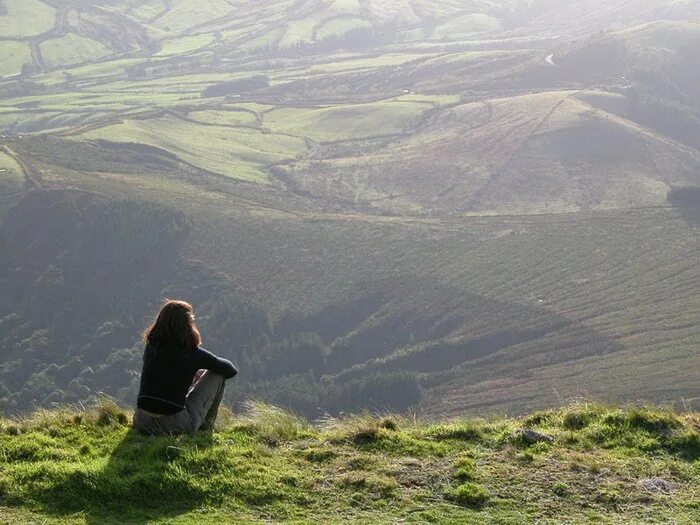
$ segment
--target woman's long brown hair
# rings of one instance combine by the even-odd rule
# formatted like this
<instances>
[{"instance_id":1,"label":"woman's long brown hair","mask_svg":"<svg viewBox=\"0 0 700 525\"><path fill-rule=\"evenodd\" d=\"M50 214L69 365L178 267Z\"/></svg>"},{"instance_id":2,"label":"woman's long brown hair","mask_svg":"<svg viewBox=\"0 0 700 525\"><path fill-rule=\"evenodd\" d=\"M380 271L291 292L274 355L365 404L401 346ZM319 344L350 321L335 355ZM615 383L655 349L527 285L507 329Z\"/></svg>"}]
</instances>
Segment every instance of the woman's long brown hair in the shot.
<instances>
[{"instance_id":1,"label":"woman's long brown hair","mask_svg":"<svg viewBox=\"0 0 700 525\"><path fill-rule=\"evenodd\" d=\"M147 327L143 334L144 342L157 346L179 346L187 350L193 350L201 344L201 335L195 323L192 304L178 300L165 300L156 318L151 325Z\"/></svg>"}]
</instances>

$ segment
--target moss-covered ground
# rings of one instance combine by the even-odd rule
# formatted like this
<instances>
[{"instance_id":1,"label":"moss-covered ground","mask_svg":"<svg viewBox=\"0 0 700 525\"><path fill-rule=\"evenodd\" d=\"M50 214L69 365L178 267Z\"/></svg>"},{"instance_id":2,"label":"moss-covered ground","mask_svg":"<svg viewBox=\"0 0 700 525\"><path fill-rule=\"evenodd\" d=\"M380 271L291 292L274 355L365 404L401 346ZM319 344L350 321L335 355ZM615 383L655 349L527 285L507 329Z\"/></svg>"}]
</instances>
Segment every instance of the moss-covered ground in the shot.
<instances>
[{"instance_id":1,"label":"moss-covered ground","mask_svg":"<svg viewBox=\"0 0 700 525\"><path fill-rule=\"evenodd\" d=\"M3 420L0 433L0 523L301 523L580 524L692 524L700 522L700 419L697 414L682 414L658 409L580 404L564 409L536 413L524 418L464 419L429 424L398 416L352 416L312 424L274 407L252 403L246 416L223 415L218 430L192 437L145 437L130 429L130 415L108 402L85 411L63 410L37 413L25 419ZM522 433L523 428L537 432L534 442Z\"/></svg>"}]
</instances>

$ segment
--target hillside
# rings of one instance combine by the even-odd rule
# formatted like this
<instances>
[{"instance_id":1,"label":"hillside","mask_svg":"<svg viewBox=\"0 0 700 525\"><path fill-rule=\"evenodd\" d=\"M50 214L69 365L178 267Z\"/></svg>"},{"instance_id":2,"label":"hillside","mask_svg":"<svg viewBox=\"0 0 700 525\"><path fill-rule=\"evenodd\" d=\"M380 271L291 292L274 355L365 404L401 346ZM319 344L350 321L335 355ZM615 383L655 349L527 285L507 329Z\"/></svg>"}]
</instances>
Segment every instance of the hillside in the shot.
<instances>
[{"instance_id":1,"label":"hillside","mask_svg":"<svg viewBox=\"0 0 700 525\"><path fill-rule=\"evenodd\" d=\"M291 179L299 190L332 201L336 199L351 205L381 208L395 213L428 212L551 213L589 209L638 207L664 205L671 187L694 185L700 170L700 156L696 150L676 145L634 123L605 112L585 102L586 97L598 100L614 94L563 91L454 105L423 122L410 136L365 149L361 155L335 156L330 160L317 159L289 165L279 177ZM664 158L664 170L654 163Z\"/></svg>"},{"instance_id":2,"label":"hillside","mask_svg":"<svg viewBox=\"0 0 700 525\"><path fill-rule=\"evenodd\" d=\"M6 415L57 404L91 402L102 392L131 407L136 393L142 348L138 335L163 297L182 297L194 302L206 347L235 361L241 372L229 395L238 408L251 396L313 417L369 408L434 415L509 413L515 415L589 396L613 402L645 401L694 406L700 398L700 257L698 237L700 170L699 26L697 1L501 0L492 1L218 0L0 0L0 110L0 408Z\"/></svg>"},{"instance_id":3,"label":"hillside","mask_svg":"<svg viewBox=\"0 0 700 525\"><path fill-rule=\"evenodd\" d=\"M247 415L227 418L218 431L191 437L143 437L128 429L129 416L108 402L82 413L66 409L38 413L23 420L3 420L0 424L0 520L6 523L281 523L479 523L614 524L672 523L690 525L700 520L699 421L697 413L680 415L664 410L584 404L533 414L521 419L464 419L426 424L396 416L373 417L368 415L326 420L316 426L271 406L252 404Z\"/></svg>"}]
</instances>

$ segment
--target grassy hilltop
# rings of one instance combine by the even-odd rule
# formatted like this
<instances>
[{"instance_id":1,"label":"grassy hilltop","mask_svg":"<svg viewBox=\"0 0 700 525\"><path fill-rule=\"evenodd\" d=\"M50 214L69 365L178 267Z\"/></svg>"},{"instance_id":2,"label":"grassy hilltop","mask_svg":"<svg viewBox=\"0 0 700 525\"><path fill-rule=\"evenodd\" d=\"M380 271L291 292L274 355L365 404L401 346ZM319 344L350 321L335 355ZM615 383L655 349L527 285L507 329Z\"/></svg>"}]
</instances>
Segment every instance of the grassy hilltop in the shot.
<instances>
[{"instance_id":1,"label":"grassy hilltop","mask_svg":"<svg viewBox=\"0 0 700 525\"><path fill-rule=\"evenodd\" d=\"M68 410L40 412L24 420L3 420L0 425L0 523L323 523L558 524L695 524L700 518L700 417L696 414L679 415L671 411L583 404L534 414L520 419L464 419L427 424L400 417L359 415L312 425L282 410L264 404L251 404L247 416L226 418L217 432L195 437L142 437L128 427L129 416L107 401L85 413Z\"/></svg>"}]
</instances>

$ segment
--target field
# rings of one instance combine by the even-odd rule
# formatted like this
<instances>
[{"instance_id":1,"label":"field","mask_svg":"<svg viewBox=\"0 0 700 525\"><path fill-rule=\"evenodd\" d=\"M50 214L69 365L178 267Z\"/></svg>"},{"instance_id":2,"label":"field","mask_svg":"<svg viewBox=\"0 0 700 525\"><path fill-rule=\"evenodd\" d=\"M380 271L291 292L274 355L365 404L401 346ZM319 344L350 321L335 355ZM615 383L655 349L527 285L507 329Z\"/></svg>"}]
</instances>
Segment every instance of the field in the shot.
<instances>
[{"instance_id":1,"label":"field","mask_svg":"<svg viewBox=\"0 0 700 525\"><path fill-rule=\"evenodd\" d=\"M9 41L5 41L0 44L4 58L2 64L2 70L0 70L0 76L12 76L20 73L23 65L29 61L30 57L30 49L26 43L11 40Z\"/></svg>"},{"instance_id":2,"label":"field","mask_svg":"<svg viewBox=\"0 0 700 525\"><path fill-rule=\"evenodd\" d=\"M216 19L232 11L232 6L224 0L185 0L173 5L157 15L157 16L149 22L161 30L177 34L184 30L205 22L209 22L213 19Z\"/></svg>"},{"instance_id":3,"label":"field","mask_svg":"<svg viewBox=\"0 0 700 525\"><path fill-rule=\"evenodd\" d=\"M162 56L183 54L205 48L214 42L214 38L209 35L194 35L189 37L175 38L170 41L166 41L165 44L156 56Z\"/></svg>"},{"instance_id":4,"label":"field","mask_svg":"<svg viewBox=\"0 0 700 525\"><path fill-rule=\"evenodd\" d=\"M3 0L3 5L7 14L0 16L0 34L4 37L10 37L21 38L32 37L49 30L54 26L55 20L55 9L40 0Z\"/></svg>"},{"instance_id":5,"label":"field","mask_svg":"<svg viewBox=\"0 0 700 525\"><path fill-rule=\"evenodd\" d=\"M163 118L144 121L130 121L81 134L81 139L102 140L120 143L134 142L161 148L203 169L242 180L266 181L265 165L293 158L305 149L304 142L296 138L278 134L264 134L258 131L242 128L234 130L227 127L215 126L203 126L173 118Z\"/></svg>"},{"instance_id":6,"label":"field","mask_svg":"<svg viewBox=\"0 0 700 525\"><path fill-rule=\"evenodd\" d=\"M22 421L4 420L0 479L3 489L0 519L14 523L219 523L233 520L237 523L452 523L637 524L670 522L689 525L698 521L698 471L692 466L700 454L696 414L682 415L651 409L582 405L532 415L522 419L465 419L429 424L395 416L331 419L315 426L293 415L262 404L251 404L248 415L227 420L217 432L190 437L143 437L126 428L129 415L105 402L88 412L57 411L40 413ZM538 432L535 442L524 439L523 429Z\"/></svg>"},{"instance_id":7,"label":"field","mask_svg":"<svg viewBox=\"0 0 700 525\"><path fill-rule=\"evenodd\" d=\"M380 103L352 106L335 106L328 108L281 108L264 113L264 125L273 131L308 138L317 142L329 142L362 139L398 134L419 119L423 111L432 107L429 103L401 101L384 101Z\"/></svg>"},{"instance_id":8,"label":"field","mask_svg":"<svg viewBox=\"0 0 700 525\"><path fill-rule=\"evenodd\" d=\"M48 67L54 68L59 68L89 62L100 59L106 55L110 54L110 49L104 45L94 40L70 33L60 38L52 39L42 42L41 47L42 56Z\"/></svg>"},{"instance_id":9,"label":"field","mask_svg":"<svg viewBox=\"0 0 700 525\"><path fill-rule=\"evenodd\" d=\"M475 13L461 16L437 26L433 31L431 37L439 39L452 39L472 37L481 33L486 33L499 29L500 24L498 20L488 15L480 13Z\"/></svg>"},{"instance_id":10,"label":"field","mask_svg":"<svg viewBox=\"0 0 700 525\"><path fill-rule=\"evenodd\" d=\"M700 59L700 12L694 3L650 1L595 1L585 13L573 2L377 2L264 0L259 2L127 0L100 2L0 1L0 47L7 57L0 72L0 261L6 269L0 278L0 407L10 413L37 405L86 402L102 391L131 404L140 365L138 334L162 296L181 295L196 302L208 345L238 362L244 372L232 396L237 408L250 395L309 415L387 408L426 416L495 413L517 414L586 397L618 402L641 400L694 407L700 397L699 253L695 198L700 181L700 77L693 65Z\"/></svg>"}]
</instances>

